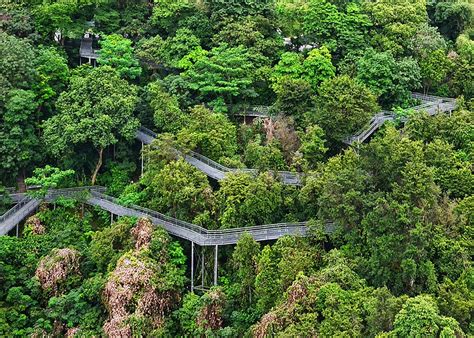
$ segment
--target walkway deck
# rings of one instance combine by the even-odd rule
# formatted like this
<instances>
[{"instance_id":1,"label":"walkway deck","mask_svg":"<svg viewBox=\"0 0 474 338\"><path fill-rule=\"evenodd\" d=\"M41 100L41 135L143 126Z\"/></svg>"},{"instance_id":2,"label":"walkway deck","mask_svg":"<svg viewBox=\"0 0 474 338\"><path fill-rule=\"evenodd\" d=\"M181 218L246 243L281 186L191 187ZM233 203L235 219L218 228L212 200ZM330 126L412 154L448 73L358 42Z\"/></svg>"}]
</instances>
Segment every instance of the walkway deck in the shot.
<instances>
[{"instance_id":1,"label":"walkway deck","mask_svg":"<svg viewBox=\"0 0 474 338\"><path fill-rule=\"evenodd\" d=\"M138 206L123 206L119 204L118 200L103 193L104 187L83 187L81 188L76 188L52 190L45 198L46 201L52 202L59 196L65 197L82 196L85 203L93 206L97 206L114 214L120 216L146 217L150 219L154 225L161 226L172 235L184 239L188 240L200 246L210 246L236 244L240 238L245 233L249 233L257 241L275 240L285 235L295 235L306 236L308 232L307 222L284 223L260 225L251 227L245 227L229 229L213 230L208 230L200 226L167 216L152 210ZM0 218L0 235L5 235L30 214L35 209L36 209L41 201L37 199L32 199L23 194L25 202L13 207L14 211L8 212ZM334 226L331 222L326 225L326 232L330 233L334 231Z\"/></svg>"}]
</instances>

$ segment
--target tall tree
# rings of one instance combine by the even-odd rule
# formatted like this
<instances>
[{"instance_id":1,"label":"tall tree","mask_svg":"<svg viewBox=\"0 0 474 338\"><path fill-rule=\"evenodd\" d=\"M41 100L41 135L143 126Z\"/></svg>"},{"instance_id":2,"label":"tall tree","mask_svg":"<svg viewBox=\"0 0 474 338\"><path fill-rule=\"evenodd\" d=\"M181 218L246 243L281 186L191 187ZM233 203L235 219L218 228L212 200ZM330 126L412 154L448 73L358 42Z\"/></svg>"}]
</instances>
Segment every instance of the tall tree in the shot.
<instances>
[{"instance_id":1,"label":"tall tree","mask_svg":"<svg viewBox=\"0 0 474 338\"><path fill-rule=\"evenodd\" d=\"M357 131L367 123L374 114L379 111L379 106L377 105L376 98L366 86L346 76L339 76L327 81L322 84L316 99L316 114L315 118L319 126L323 128L327 136L333 140L341 141L346 137Z\"/></svg>"},{"instance_id":2,"label":"tall tree","mask_svg":"<svg viewBox=\"0 0 474 338\"><path fill-rule=\"evenodd\" d=\"M210 102L220 99L223 99L225 103L232 104L237 99L243 100L255 97L256 93L253 86L252 72L255 68L251 61L251 58L247 50L243 47L235 47L229 48L226 43L214 48L209 52L198 58L182 75L185 80L189 82L192 89L198 92L201 99Z\"/></svg>"},{"instance_id":3,"label":"tall tree","mask_svg":"<svg viewBox=\"0 0 474 338\"><path fill-rule=\"evenodd\" d=\"M61 94L57 102L58 114L47 120L44 124L44 139L50 152L55 156L59 156L79 145L91 144L99 154L95 168L92 174L91 181L94 185L103 161L103 152L106 147L117 143L119 138L132 139L140 122L133 115L133 110L137 101L136 88L120 78L117 72L108 66L93 69L85 77L77 76L71 78L70 88Z\"/></svg>"},{"instance_id":4,"label":"tall tree","mask_svg":"<svg viewBox=\"0 0 474 338\"><path fill-rule=\"evenodd\" d=\"M135 58L131 40L125 38L118 34L112 34L104 37L100 42L101 49L99 51L99 57L97 61L100 64L109 66L117 70L122 77L133 79L137 77L141 74L141 68L137 59Z\"/></svg>"}]
</instances>

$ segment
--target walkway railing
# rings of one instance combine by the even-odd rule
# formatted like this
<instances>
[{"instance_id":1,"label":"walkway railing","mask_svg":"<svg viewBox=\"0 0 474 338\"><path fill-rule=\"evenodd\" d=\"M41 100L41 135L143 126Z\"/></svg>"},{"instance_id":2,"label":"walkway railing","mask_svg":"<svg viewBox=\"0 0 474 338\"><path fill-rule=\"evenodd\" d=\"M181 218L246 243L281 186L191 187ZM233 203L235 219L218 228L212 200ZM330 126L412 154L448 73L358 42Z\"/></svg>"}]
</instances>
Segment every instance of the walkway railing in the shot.
<instances>
[{"instance_id":1,"label":"walkway railing","mask_svg":"<svg viewBox=\"0 0 474 338\"><path fill-rule=\"evenodd\" d=\"M452 98L448 98L440 97L418 93L412 93L412 97L423 102L416 106L408 108L415 111L425 111L430 115L434 115L443 112L448 111L450 112L456 108L456 100ZM349 145L355 142L363 142L368 138L387 121L392 121L396 119L396 112L385 111L376 114L369 122L366 126L353 135L345 139L344 142ZM404 117L399 120L402 122L406 122L408 118Z\"/></svg>"},{"instance_id":2,"label":"walkway railing","mask_svg":"<svg viewBox=\"0 0 474 338\"><path fill-rule=\"evenodd\" d=\"M183 156L186 161L211 177L219 180L225 177L226 173L231 172L246 172L254 175L258 174L258 169L240 168L229 168L194 151L188 151L184 153L178 152L179 155ZM301 181L303 174L299 173L295 173L288 171L275 171L276 176L280 178L283 183L289 185L301 185ZM156 138L157 134L150 130L144 127L140 127L136 134L136 138L145 144L149 144Z\"/></svg>"},{"instance_id":3,"label":"walkway railing","mask_svg":"<svg viewBox=\"0 0 474 338\"><path fill-rule=\"evenodd\" d=\"M225 229L209 230L197 225L165 215L150 209L135 205L123 206L118 199L104 194L105 187L80 187L75 188L51 190L44 199L52 203L57 197L78 197L88 204L99 207L116 215L123 216L148 217L155 225L159 225L172 234L180 238L188 240L202 246L208 246L236 244L243 234L248 233L257 241L274 240L286 235L295 235L306 236L308 232L307 222L280 223ZM31 211L38 207L40 200L25 196L21 203L14 207L1 218L0 227L0 234L4 235L31 213ZM327 222L326 229L326 233L330 233L334 231L334 224ZM1 226L2 223L8 222L9 227L8 229Z\"/></svg>"}]
</instances>

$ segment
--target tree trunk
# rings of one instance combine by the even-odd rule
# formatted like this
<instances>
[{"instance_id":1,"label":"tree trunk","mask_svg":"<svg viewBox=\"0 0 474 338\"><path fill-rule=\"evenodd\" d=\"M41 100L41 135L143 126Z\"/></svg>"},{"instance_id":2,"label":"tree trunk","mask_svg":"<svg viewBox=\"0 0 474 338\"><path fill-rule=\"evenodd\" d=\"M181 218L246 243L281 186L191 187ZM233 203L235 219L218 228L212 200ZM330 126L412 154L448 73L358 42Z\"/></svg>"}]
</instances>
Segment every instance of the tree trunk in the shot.
<instances>
[{"instance_id":1,"label":"tree trunk","mask_svg":"<svg viewBox=\"0 0 474 338\"><path fill-rule=\"evenodd\" d=\"M92 176L91 183L93 185L95 185L95 180L96 182L97 175L102 165L103 155L103 149L102 147L99 151L99 158Z\"/></svg>"},{"instance_id":2,"label":"tree trunk","mask_svg":"<svg viewBox=\"0 0 474 338\"><path fill-rule=\"evenodd\" d=\"M17 184L18 190L21 194L22 193L26 192L25 175L24 170L22 170L17 177Z\"/></svg>"}]
</instances>

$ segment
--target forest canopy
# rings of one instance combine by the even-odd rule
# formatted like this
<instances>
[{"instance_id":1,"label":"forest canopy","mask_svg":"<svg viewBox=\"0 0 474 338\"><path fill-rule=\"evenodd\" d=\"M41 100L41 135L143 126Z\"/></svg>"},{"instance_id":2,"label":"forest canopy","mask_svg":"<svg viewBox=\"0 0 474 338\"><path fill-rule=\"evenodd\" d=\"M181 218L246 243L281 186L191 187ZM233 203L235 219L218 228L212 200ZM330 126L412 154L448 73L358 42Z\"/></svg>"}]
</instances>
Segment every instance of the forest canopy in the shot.
<instances>
[{"instance_id":1,"label":"forest canopy","mask_svg":"<svg viewBox=\"0 0 474 338\"><path fill-rule=\"evenodd\" d=\"M85 0L0 0L0 235L0 308L0 336L109 337L305 337L309 336L400 337L469 337L474 335L474 131L474 4L468 0ZM215 242L219 236L232 240Z\"/></svg>"}]
</instances>

